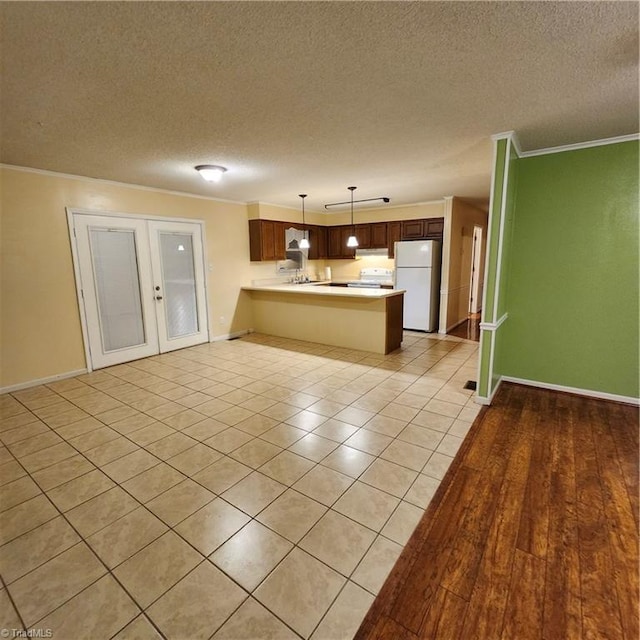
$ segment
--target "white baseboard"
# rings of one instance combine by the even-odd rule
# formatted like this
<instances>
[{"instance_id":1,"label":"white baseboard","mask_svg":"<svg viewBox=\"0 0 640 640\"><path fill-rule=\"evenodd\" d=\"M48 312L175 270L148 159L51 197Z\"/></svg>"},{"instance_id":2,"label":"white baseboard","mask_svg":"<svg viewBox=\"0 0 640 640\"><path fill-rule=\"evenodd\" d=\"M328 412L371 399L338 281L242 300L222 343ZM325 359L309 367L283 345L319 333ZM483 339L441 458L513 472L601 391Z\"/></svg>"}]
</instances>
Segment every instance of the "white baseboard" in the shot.
<instances>
[{"instance_id":1,"label":"white baseboard","mask_svg":"<svg viewBox=\"0 0 640 640\"><path fill-rule=\"evenodd\" d=\"M466 317L456 322L447 328L446 333L450 333L449 332L462 324L467 321L468 317Z\"/></svg>"},{"instance_id":2,"label":"white baseboard","mask_svg":"<svg viewBox=\"0 0 640 640\"><path fill-rule=\"evenodd\" d=\"M489 396L482 396L476 395L474 398L474 402L483 405L488 406L492 403L493 399L497 392L504 378L500 377L497 382L495 387L492 392Z\"/></svg>"},{"instance_id":3,"label":"white baseboard","mask_svg":"<svg viewBox=\"0 0 640 640\"><path fill-rule=\"evenodd\" d=\"M518 378L509 376L503 376L500 381L510 382L535 387L557 391L570 393L578 395L619 402L636 406L640 405L640 399L636 398L587 389L577 388L531 380Z\"/></svg>"},{"instance_id":4,"label":"white baseboard","mask_svg":"<svg viewBox=\"0 0 640 640\"><path fill-rule=\"evenodd\" d=\"M253 332L253 329L242 330L237 332L215 336L211 337L209 341L210 342L224 341L243 336Z\"/></svg>"},{"instance_id":5,"label":"white baseboard","mask_svg":"<svg viewBox=\"0 0 640 640\"><path fill-rule=\"evenodd\" d=\"M0 394L4 394L29 388L69 378L88 373L88 369L86 368L81 369L51 376L44 378L33 380L3 387L0 387Z\"/></svg>"}]
</instances>

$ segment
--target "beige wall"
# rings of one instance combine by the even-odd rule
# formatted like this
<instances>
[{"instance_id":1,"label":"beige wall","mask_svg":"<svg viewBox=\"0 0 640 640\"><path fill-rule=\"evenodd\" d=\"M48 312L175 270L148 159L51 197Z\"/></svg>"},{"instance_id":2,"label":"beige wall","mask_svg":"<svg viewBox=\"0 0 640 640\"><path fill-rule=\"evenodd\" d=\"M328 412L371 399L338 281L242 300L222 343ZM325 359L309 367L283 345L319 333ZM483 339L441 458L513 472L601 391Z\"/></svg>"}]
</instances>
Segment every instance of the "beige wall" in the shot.
<instances>
[{"instance_id":1,"label":"beige wall","mask_svg":"<svg viewBox=\"0 0 640 640\"><path fill-rule=\"evenodd\" d=\"M446 326L448 331L468 317L472 250L474 225L482 227L483 231L482 239L480 273L481 283L484 277L484 260L486 245L486 236L488 213L475 206L459 198L454 197L452 201L451 214L451 229L449 247L450 254L448 280L443 287L446 298L447 309Z\"/></svg>"},{"instance_id":2,"label":"beige wall","mask_svg":"<svg viewBox=\"0 0 640 640\"><path fill-rule=\"evenodd\" d=\"M300 222L300 212L294 209L259 203L244 205L104 181L0 166L0 195L1 217L0 238L2 258L0 277L0 389L85 369L86 365L75 284L66 208L94 211L203 220L205 224L207 261L211 268L207 273L211 339L252 329L253 320L251 302L240 286L277 277L274 262L250 262L247 219L256 217ZM416 205L357 211L355 223L445 216L444 201ZM393 260L370 257L356 260L338 260L309 262L309 275L323 272L325 265L331 266L334 279L358 277L360 269L366 266L393 268ZM349 223L349 213L329 214L309 212L308 223L334 225Z\"/></svg>"},{"instance_id":3,"label":"beige wall","mask_svg":"<svg viewBox=\"0 0 640 640\"><path fill-rule=\"evenodd\" d=\"M250 264L246 205L229 203L94 180L2 167L0 171L1 198L2 254L0 301L0 387L10 386L82 369L86 366L75 285L71 251L65 207L98 211L198 219L205 220L207 261L213 269L207 274L212 338L249 329L252 321L250 300L239 288L263 273L274 273L275 266Z\"/></svg>"},{"instance_id":4,"label":"beige wall","mask_svg":"<svg viewBox=\"0 0 640 640\"><path fill-rule=\"evenodd\" d=\"M400 220L444 217L444 200L425 203L397 207L389 206L354 210L354 224ZM302 210L262 203L250 203L247 207L248 215L250 219L258 218L271 220L302 223ZM351 224L350 213L348 209L337 213L316 212L307 210L305 214L306 223L326 226L333 226Z\"/></svg>"}]
</instances>

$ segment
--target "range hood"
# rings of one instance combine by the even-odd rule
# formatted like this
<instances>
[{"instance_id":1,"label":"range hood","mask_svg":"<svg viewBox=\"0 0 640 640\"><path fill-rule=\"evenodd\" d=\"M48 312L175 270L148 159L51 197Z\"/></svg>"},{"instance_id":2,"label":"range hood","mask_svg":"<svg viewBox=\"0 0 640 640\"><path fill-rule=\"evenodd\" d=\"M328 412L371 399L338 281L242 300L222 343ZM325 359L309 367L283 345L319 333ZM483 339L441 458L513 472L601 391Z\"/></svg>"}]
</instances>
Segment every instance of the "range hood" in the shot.
<instances>
[{"instance_id":1,"label":"range hood","mask_svg":"<svg viewBox=\"0 0 640 640\"><path fill-rule=\"evenodd\" d=\"M357 258L360 257L372 256L383 257L388 258L388 248L364 249L357 248L355 254Z\"/></svg>"}]
</instances>

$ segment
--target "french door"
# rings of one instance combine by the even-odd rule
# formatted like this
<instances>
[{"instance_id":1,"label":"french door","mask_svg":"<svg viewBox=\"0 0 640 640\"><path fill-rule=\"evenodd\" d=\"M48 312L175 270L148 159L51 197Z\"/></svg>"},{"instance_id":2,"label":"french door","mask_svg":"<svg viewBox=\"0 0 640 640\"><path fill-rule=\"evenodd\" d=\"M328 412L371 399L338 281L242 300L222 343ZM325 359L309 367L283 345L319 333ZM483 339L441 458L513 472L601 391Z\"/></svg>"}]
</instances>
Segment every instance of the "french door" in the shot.
<instances>
[{"instance_id":1,"label":"french door","mask_svg":"<svg viewBox=\"0 0 640 640\"><path fill-rule=\"evenodd\" d=\"M72 219L78 284L85 325L85 334L92 368L96 369L208 341L207 312L201 226L196 223L144 219L74 213Z\"/></svg>"}]
</instances>

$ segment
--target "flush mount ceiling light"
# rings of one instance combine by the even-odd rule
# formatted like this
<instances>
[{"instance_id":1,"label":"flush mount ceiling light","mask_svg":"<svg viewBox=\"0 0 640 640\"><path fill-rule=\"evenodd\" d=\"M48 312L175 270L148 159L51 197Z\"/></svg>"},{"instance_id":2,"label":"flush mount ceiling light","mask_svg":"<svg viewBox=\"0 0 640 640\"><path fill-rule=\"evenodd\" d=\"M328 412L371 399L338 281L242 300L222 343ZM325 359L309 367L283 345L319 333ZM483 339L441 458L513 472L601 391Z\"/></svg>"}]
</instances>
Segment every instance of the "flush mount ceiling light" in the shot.
<instances>
[{"instance_id":1,"label":"flush mount ceiling light","mask_svg":"<svg viewBox=\"0 0 640 640\"><path fill-rule=\"evenodd\" d=\"M223 175L227 170L225 167L217 165L199 165L195 167L205 181L217 183L221 181Z\"/></svg>"},{"instance_id":2,"label":"flush mount ceiling light","mask_svg":"<svg viewBox=\"0 0 640 640\"><path fill-rule=\"evenodd\" d=\"M351 207L351 219L352 235L349 236L347 242L347 247L352 247L350 248L358 247L358 241L355 235L354 219L353 214L353 202L354 204L353 195L354 190L358 187L352 186L348 187L351 193L351 198L350 203Z\"/></svg>"},{"instance_id":3,"label":"flush mount ceiling light","mask_svg":"<svg viewBox=\"0 0 640 640\"><path fill-rule=\"evenodd\" d=\"M300 249L310 249L310 243L307 237L307 232L305 222L305 213L304 200L307 196L307 194L298 194L302 201L302 210L303 232L304 235L299 244Z\"/></svg>"}]
</instances>

